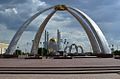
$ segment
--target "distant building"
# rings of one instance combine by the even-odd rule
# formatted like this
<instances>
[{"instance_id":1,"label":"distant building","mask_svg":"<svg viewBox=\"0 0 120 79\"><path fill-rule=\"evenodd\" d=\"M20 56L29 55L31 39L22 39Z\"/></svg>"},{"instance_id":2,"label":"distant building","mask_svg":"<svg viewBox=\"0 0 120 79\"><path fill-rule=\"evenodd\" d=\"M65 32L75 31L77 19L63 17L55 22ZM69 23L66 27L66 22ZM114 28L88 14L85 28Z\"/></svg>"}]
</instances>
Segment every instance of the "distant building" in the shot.
<instances>
[{"instance_id":1,"label":"distant building","mask_svg":"<svg viewBox=\"0 0 120 79\"><path fill-rule=\"evenodd\" d=\"M0 54L4 54L5 53L7 49L9 44L1 43L0 44Z\"/></svg>"},{"instance_id":2,"label":"distant building","mask_svg":"<svg viewBox=\"0 0 120 79\"><path fill-rule=\"evenodd\" d=\"M57 51L57 44L55 39L53 38L52 37L49 41L48 46L49 53L55 54Z\"/></svg>"},{"instance_id":3,"label":"distant building","mask_svg":"<svg viewBox=\"0 0 120 79\"><path fill-rule=\"evenodd\" d=\"M49 32L45 30L44 43L44 48L48 49L48 47L51 48L51 45L49 44L56 45L55 47L55 49L53 45L52 50L54 48L57 52L58 51L61 49L61 33L58 29L57 32L57 38L56 39L52 38L51 38L49 42L49 36L50 38L49 33Z\"/></svg>"},{"instance_id":4,"label":"distant building","mask_svg":"<svg viewBox=\"0 0 120 79\"><path fill-rule=\"evenodd\" d=\"M58 29L57 31L57 50L58 52L61 48L61 33Z\"/></svg>"}]
</instances>

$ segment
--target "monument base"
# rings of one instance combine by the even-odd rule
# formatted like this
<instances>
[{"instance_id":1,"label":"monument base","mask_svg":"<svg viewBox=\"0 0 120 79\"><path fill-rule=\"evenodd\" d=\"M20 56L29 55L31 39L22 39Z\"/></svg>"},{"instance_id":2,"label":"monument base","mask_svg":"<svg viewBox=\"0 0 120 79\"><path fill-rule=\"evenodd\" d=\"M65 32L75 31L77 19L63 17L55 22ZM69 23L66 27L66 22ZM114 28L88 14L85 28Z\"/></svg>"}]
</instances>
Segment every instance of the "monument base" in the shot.
<instances>
[{"instance_id":1,"label":"monument base","mask_svg":"<svg viewBox=\"0 0 120 79\"><path fill-rule=\"evenodd\" d=\"M72 57L70 56L55 56L54 59L72 59Z\"/></svg>"},{"instance_id":2,"label":"monument base","mask_svg":"<svg viewBox=\"0 0 120 79\"><path fill-rule=\"evenodd\" d=\"M18 55L14 55L5 54L1 55L1 58L18 58Z\"/></svg>"},{"instance_id":3,"label":"monument base","mask_svg":"<svg viewBox=\"0 0 120 79\"><path fill-rule=\"evenodd\" d=\"M36 55L29 55L29 56L24 59L42 59L42 56Z\"/></svg>"},{"instance_id":4,"label":"monument base","mask_svg":"<svg viewBox=\"0 0 120 79\"><path fill-rule=\"evenodd\" d=\"M99 58L112 58L113 56L113 54L104 54L100 53L102 54L97 54L95 55Z\"/></svg>"}]
</instances>

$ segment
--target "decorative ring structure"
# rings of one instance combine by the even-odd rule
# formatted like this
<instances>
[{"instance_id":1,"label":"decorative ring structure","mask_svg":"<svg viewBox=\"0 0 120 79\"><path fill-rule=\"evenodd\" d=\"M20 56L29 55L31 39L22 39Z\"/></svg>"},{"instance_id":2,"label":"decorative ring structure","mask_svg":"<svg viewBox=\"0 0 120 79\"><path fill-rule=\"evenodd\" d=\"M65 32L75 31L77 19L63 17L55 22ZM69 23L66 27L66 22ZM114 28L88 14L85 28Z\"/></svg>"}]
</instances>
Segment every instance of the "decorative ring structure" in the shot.
<instances>
[{"instance_id":1,"label":"decorative ring structure","mask_svg":"<svg viewBox=\"0 0 120 79\"><path fill-rule=\"evenodd\" d=\"M81 53L84 53L83 47L79 45L79 46L77 47L81 49Z\"/></svg>"},{"instance_id":2,"label":"decorative ring structure","mask_svg":"<svg viewBox=\"0 0 120 79\"><path fill-rule=\"evenodd\" d=\"M37 17L42 13L51 9L55 9L54 10L51 14L50 13L47 17L40 26L40 27L35 36L32 47L31 52L31 54L35 54L33 55L37 54L38 46L39 46L39 42L41 38L42 33L46 25L50 19L56 11L67 11L76 18L81 25L82 25L82 27L85 31L88 37L92 47L93 51L93 53L100 53L107 54L111 54L111 51L108 45L108 43L105 37L100 29L96 23L89 17L83 12L78 9L70 7L68 7L65 5L57 5L46 9L42 11L40 11L34 15L29 19L26 21L25 22L19 29L14 36L5 54L13 54L14 50L15 52L16 45L22 34L30 23Z\"/></svg>"},{"instance_id":3,"label":"decorative ring structure","mask_svg":"<svg viewBox=\"0 0 120 79\"><path fill-rule=\"evenodd\" d=\"M79 45L78 47L76 44L71 44L73 45L67 46L64 48L64 52L66 53L66 50L69 49L69 52L67 53L71 53L72 47L73 46L75 46L76 52L76 53L80 53L78 52L79 48L81 49L81 53L84 53L83 47Z\"/></svg>"},{"instance_id":4,"label":"decorative ring structure","mask_svg":"<svg viewBox=\"0 0 120 79\"><path fill-rule=\"evenodd\" d=\"M72 44L69 48L69 52L70 54L73 47L74 46L75 46L76 52L77 54L78 52L78 48L76 44Z\"/></svg>"},{"instance_id":5,"label":"decorative ring structure","mask_svg":"<svg viewBox=\"0 0 120 79\"><path fill-rule=\"evenodd\" d=\"M70 46L66 46L64 49L65 54L66 53L70 53L65 51L70 48L68 47Z\"/></svg>"}]
</instances>

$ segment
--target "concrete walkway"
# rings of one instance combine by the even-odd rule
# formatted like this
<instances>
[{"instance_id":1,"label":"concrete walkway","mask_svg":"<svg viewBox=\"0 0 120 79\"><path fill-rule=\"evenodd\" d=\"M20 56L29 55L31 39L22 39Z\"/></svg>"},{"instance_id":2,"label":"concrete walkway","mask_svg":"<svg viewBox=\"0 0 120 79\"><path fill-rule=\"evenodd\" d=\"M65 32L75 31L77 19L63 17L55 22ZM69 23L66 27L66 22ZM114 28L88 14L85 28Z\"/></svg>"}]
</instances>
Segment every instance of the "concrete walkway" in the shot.
<instances>
[{"instance_id":1,"label":"concrete walkway","mask_svg":"<svg viewBox=\"0 0 120 79\"><path fill-rule=\"evenodd\" d=\"M120 61L119 59L109 58L78 58L74 59L0 59L0 67L102 67L113 66L115 67L120 66ZM96 74L0 74L0 79L120 79L120 74L118 73L100 73L102 74L96 73L98 74L94 73Z\"/></svg>"},{"instance_id":2,"label":"concrete walkway","mask_svg":"<svg viewBox=\"0 0 120 79\"><path fill-rule=\"evenodd\" d=\"M0 74L0 79L120 79L120 75L116 74L64 74L66 75L62 74L61 76L61 74L55 75L51 75L47 74L43 75L45 74L33 74L35 75L29 74L6 74L8 75L4 74Z\"/></svg>"},{"instance_id":3,"label":"concrete walkway","mask_svg":"<svg viewBox=\"0 0 120 79\"><path fill-rule=\"evenodd\" d=\"M109 58L77 58L75 59L0 59L0 67L85 67L89 66L87 67L92 66L120 66L120 61L119 59Z\"/></svg>"}]
</instances>

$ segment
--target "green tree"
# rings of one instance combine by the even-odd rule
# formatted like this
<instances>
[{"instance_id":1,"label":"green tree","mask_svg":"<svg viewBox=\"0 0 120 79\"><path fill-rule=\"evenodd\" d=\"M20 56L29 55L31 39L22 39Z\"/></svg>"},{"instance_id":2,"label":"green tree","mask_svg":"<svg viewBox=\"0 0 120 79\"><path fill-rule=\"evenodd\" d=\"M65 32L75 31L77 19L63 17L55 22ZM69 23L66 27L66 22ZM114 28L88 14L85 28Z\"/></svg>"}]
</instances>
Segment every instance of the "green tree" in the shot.
<instances>
[{"instance_id":1,"label":"green tree","mask_svg":"<svg viewBox=\"0 0 120 79\"><path fill-rule=\"evenodd\" d=\"M120 55L120 51L119 50L115 50L114 52L113 50L113 55Z\"/></svg>"},{"instance_id":2,"label":"green tree","mask_svg":"<svg viewBox=\"0 0 120 79\"><path fill-rule=\"evenodd\" d=\"M16 50L14 54L12 55L18 55L16 56L21 55L22 55L22 51L20 50Z\"/></svg>"},{"instance_id":3,"label":"green tree","mask_svg":"<svg viewBox=\"0 0 120 79\"><path fill-rule=\"evenodd\" d=\"M42 56L46 56L48 51L46 50L48 49L42 48L38 48L38 55Z\"/></svg>"}]
</instances>

